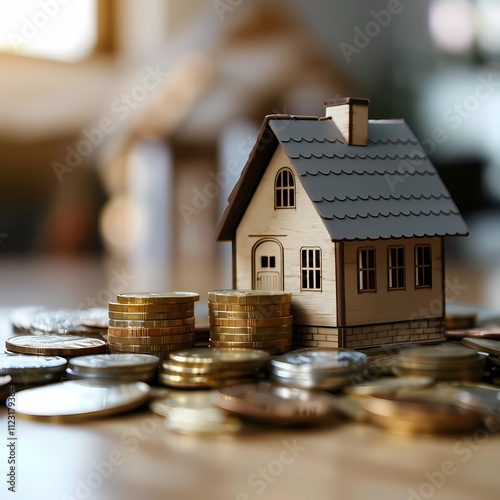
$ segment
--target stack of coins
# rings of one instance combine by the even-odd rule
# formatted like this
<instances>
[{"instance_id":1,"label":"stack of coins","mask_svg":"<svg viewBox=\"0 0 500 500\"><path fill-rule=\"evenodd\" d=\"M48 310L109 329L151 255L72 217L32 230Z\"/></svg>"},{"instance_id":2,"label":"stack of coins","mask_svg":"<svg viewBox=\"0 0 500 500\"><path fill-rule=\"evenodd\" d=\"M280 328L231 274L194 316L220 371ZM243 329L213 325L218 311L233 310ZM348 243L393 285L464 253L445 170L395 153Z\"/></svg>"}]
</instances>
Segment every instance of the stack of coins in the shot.
<instances>
[{"instance_id":1,"label":"stack of coins","mask_svg":"<svg viewBox=\"0 0 500 500\"><path fill-rule=\"evenodd\" d=\"M68 364L67 371L69 378L87 378L92 379L99 378L109 380L113 379L121 382L150 381L155 377L160 361L157 356L145 354L102 354L98 355L81 356L71 359Z\"/></svg>"},{"instance_id":2,"label":"stack of coins","mask_svg":"<svg viewBox=\"0 0 500 500\"><path fill-rule=\"evenodd\" d=\"M134 353L151 354L157 356L161 359L165 359L170 351L193 347L195 342L195 330L194 303L199 300L199 294L188 292L175 292L153 293L125 293L117 295L117 302L110 302L109 309L108 348L111 353Z\"/></svg>"},{"instance_id":3,"label":"stack of coins","mask_svg":"<svg viewBox=\"0 0 500 500\"><path fill-rule=\"evenodd\" d=\"M362 378L362 373L367 365L367 356L359 352L340 349L316 348L305 348L275 357L270 361L269 372L270 380L284 386L307 389L316 389L335 390Z\"/></svg>"},{"instance_id":4,"label":"stack of coins","mask_svg":"<svg viewBox=\"0 0 500 500\"><path fill-rule=\"evenodd\" d=\"M419 376L430 377L436 380L442 380L473 381L482 379L485 357L474 350L461 345L453 344L442 344L434 346L425 346L404 350L394 359L393 370L396 375L409 376Z\"/></svg>"},{"instance_id":5,"label":"stack of coins","mask_svg":"<svg viewBox=\"0 0 500 500\"><path fill-rule=\"evenodd\" d=\"M218 290L209 292L209 298L210 346L224 348L248 348L261 349L273 354L283 354L291 349L293 317L290 313L291 303L291 294L283 292L273 292L258 290Z\"/></svg>"},{"instance_id":6,"label":"stack of coins","mask_svg":"<svg viewBox=\"0 0 500 500\"><path fill-rule=\"evenodd\" d=\"M228 385L233 385L255 380L259 369L270 359L269 353L259 350L247 349L196 348L170 353L168 360L163 361L159 379L166 386L189 388L196 387L200 388L217 387Z\"/></svg>"}]
</instances>

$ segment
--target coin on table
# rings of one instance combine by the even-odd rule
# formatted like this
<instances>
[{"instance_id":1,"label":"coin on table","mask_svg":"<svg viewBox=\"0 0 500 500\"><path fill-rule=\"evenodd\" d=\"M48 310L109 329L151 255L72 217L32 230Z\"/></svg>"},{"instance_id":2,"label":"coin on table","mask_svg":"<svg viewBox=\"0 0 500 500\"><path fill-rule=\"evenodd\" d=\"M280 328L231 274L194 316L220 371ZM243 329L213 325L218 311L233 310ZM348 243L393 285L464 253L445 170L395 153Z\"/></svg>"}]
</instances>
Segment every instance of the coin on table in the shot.
<instances>
[{"instance_id":1,"label":"coin on table","mask_svg":"<svg viewBox=\"0 0 500 500\"><path fill-rule=\"evenodd\" d=\"M241 384L249 382L254 382L256 379L256 375L251 376L245 375L234 376L231 372L217 374L197 375L189 375L167 372L164 368L159 375L159 381L163 384L170 387L187 388L211 388Z\"/></svg>"},{"instance_id":2,"label":"coin on table","mask_svg":"<svg viewBox=\"0 0 500 500\"><path fill-rule=\"evenodd\" d=\"M102 308L93 308L81 310L79 318L82 325L86 327L100 329L108 329L108 311L106 308Z\"/></svg>"},{"instance_id":3,"label":"coin on table","mask_svg":"<svg viewBox=\"0 0 500 500\"><path fill-rule=\"evenodd\" d=\"M148 379L154 375L159 365L160 361L158 357L153 355L131 353L133 354L101 354L75 357L69 361L67 370L71 375L84 378L97 377L115 377L121 379L124 377L135 377L137 381L139 376Z\"/></svg>"},{"instance_id":4,"label":"coin on table","mask_svg":"<svg viewBox=\"0 0 500 500\"><path fill-rule=\"evenodd\" d=\"M466 337L471 338L494 339L500 339L500 327L491 325L480 328L475 328L456 330L450 330L445 332L448 339L462 339Z\"/></svg>"},{"instance_id":5,"label":"coin on table","mask_svg":"<svg viewBox=\"0 0 500 500\"><path fill-rule=\"evenodd\" d=\"M361 383L356 385L345 387L343 391L350 395L359 396L364 396L393 394L400 390L409 388L418 389L428 387L434 384L434 379L427 377L382 377L373 381Z\"/></svg>"},{"instance_id":6,"label":"coin on table","mask_svg":"<svg viewBox=\"0 0 500 500\"><path fill-rule=\"evenodd\" d=\"M291 303L291 293L283 292L276 292L260 290L213 290L208 293L208 300L212 303L231 303L247 305L254 304L264 304L287 303Z\"/></svg>"},{"instance_id":7,"label":"coin on table","mask_svg":"<svg viewBox=\"0 0 500 500\"><path fill-rule=\"evenodd\" d=\"M95 329L82 325L81 315L82 311L77 309L59 309L57 310L47 310L39 312L33 317L30 329L32 333L39 334L48 334L67 335L76 334L88 336L96 335Z\"/></svg>"},{"instance_id":8,"label":"coin on table","mask_svg":"<svg viewBox=\"0 0 500 500\"><path fill-rule=\"evenodd\" d=\"M214 347L223 348L254 348L279 347L290 347L291 343L289 339L271 340L263 341L241 342L222 341L214 340L211 336L210 341L210 345Z\"/></svg>"},{"instance_id":9,"label":"coin on table","mask_svg":"<svg viewBox=\"0 0 500 500\"><path fill-rule=\"evenodd\" d=\"M224 387L212 392L212 402L221 408L244 417L278 425L318 424L333 420L335 415L334 399L330 395L297 389L270 385L250 384L246 384L229 387Z\"/></svg>"},{"instance_id":10,"label":"coin on table","mask_svg":"<svg viewBox=\"0 0 500 500\"><path fill-rule=\"evenodd\" d=\"M10 319L14 332L19 333L30 333L31 325L34 317L39 313L48 310L44 307L40 306L25 306L14 309L11 314Z\"/></svg>"},{"instance_id":11,"label":"coin on table","mask_svg":"<svg viewBox=\"0 0 500 500\"><path fill-rule=\"evenodd\" d=\"M233 433L239 431L242 426L241 422L237 419L229 415L225 412L211 403L208 391L170 391L166 397L157 399L150 404L150 409L159 415L166 417L165 426L169 429L182 434L218 434Z\"/></svg>"},{"instance_id":12,"label":"coin on table","mask_svg":"<svg viewBox=\"0 0 500 500\"><path fill-rule=\"evenodd\" d=\"M11 376L13 384L33 385L33 384L59 381L61 374L65 371L67 363L66 359L59 357L51 357L16 354L12 354L0 353L0 375L7 375Z\"/></svg>"},{"instance_id":13,"label":"coin on table","mask_svg":"<svg viewBox=\"0 0 500 500\"><path fill-rule=\"evenodd\" d=\"M478 428L483 422L482 416L477 412L447 401L431 400L424 396L413 395L409 396L403 395L387 395L383 396L373 396L358 399L360 405L368 414L371 421L394 432L401 433L409 433L466 432Z\"/></svg>"},{"instance_id":14,"label":"coin on table","mask_svg":"<svg viewBox=\"0 0 500 500\"><path fill-rule=\"evenodd\" d=\"M218 365L227 367L242 366L249 366L257 368L263 366L270 358L269 354L260 350L246 349L241 348L235 349L199 348L195 348L187 350L181 350L170 354L169 358L179 364L189 366L212 365Z\"/></svg>"},{"instance_id":15,"label":"coin on table","mask_svg":"<svg viewBox=\"0 0 500 500\"><path fill-rule=\"evenodd\" d=\"M496 340L487 339L469 338L464 338L462 341L463 344L475 350L485 352L496 356L500 356L500 341Z\"/></svg>"},{"instance_id":16,"label":"coin on table","mask_svg":"<svg viewBox=\"0 0 500 500\"><path fill-rule=\"evenodd\" d=\"M181 303L194 302L199 300L199 293L185 292L171 291L173 292L149 292L127 293L120 293L117 297L117 302L123 304L169 304L171 303L176 304Z\"/></svg>"},{"instance_id":17,"label":"coin on table","mask_svg":"<svg viewBox=\"0 0 500 500\"><path fill-rule=\"evenodd\" d=\"M92 380L84 379L69 381L21 391L16 396L16 413L20 415L57 420L105 416L128 411L141 405L148 401L150 396L150 387L143 382L124 383L108 382L101 379Z\"/></svg>"},{"instance_id":18,"label":"coin on table","mask_svg":"<svg viewBox=\"0 0 500 500\"><path fill-rule=\"evenodd\" d=\"M74 356L88 354L97 354L106 351L106 343L102 340L69 335L50 335L38 336L28 335L26 336L12 337L6 340L5 345L9 351L17 353L42 355L43 356Z\"/></svg>"},{"instance_id":19,"label":"coin on table","mask_svg":"<svg viewBox=\"0 0 500 500\"><path fill-rule=\"evenodd\" d=\"M109 312L122 313L172 313L184 311L193 311L194 307L194 301L187 302L183 302L162 304L146 303L131 303L109 302Z\"/></svg>"}]
</instances>

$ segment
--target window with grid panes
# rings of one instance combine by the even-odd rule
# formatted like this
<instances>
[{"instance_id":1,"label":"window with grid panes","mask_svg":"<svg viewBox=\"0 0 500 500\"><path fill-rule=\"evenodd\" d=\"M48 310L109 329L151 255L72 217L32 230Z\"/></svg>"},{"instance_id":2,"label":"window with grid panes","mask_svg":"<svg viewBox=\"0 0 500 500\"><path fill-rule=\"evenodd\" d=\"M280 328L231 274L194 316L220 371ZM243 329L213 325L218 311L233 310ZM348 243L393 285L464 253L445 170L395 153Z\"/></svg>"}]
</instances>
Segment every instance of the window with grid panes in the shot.
<instances>
[{"instance_id":1,"label":"window with grid panes","mask_svg":"<svg viewBox=\"0 0 500 500\"><path fill-rule=\"evenodd\" d=\"M431 249L430 245L415 245L415 284L416 288L428 288L432 287L432 270Z\"/></svg>"},{"instance_id":2,"label":"window with grid panes","mask_svg":"<svg viewBox=\"0 0 500 500\"><path fill-rule=\"evenodd\" d=\"M403 246L392 246L388 248L388 286L389 290L398 290L405 289L405 250Z\"/></svg>"},{"instance_id":3,"label":"window with grid panes","mask_svg":"<svg viewBox=\"0 0 500 500\"><path fill-rule=\"evenodd\" d=\"M358 261L357 265L358 271L358 292L376 292L376 279L375 256L375 248L360 248L358 251Z\"/></svg>"},{"instance_id":4,"label":"window with grid panes","mask_svg":"<svg viewBox=\"0 0 500 500\"><path fill-rule=\"evenodd\" d=\"M321 290L321 251L319 248L309 247L301 248L301 290Z\"/></svg>"},{"instance_id":5,"label":"window with grid panes","mask_svg":"<svg viewBox=\"0 0 500 500\"><path fill-rule=\"evenodd\" d=\"M277 173L275 181L275 208L295 208L295 185L293 173L289 168L283 168Z\"/></svg>"}]
</instances>

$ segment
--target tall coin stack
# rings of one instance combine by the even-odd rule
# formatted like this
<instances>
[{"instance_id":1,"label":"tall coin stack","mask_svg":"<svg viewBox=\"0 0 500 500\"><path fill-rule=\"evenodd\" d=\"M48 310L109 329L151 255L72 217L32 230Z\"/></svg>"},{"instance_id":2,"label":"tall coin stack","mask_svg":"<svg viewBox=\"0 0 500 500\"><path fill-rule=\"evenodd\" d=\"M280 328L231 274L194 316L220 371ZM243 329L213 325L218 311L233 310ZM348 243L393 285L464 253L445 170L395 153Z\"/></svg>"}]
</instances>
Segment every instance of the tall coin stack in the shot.
<instances>
[{"instance_id":1,"label":"tall coin stack","mask_svg":"<svg viewBox=\"0 0 500 500\"><path fill-rule=\"evenodd\" d=\"M117 302L109 302L108 348L111 353L139 353L155 355L164 360L171 351L193 347L195 343L195 331L194 302L199 301L199 294L189 292L174 292L152 293L122 293L117 296Z\"/></svg>"},{"instance_id":2,"label":"tall coin stack","mask_svg":"<svg viewBox=\"0 0 500 500\"><path fill-rule=\"evenodd\" d=\"M265 350L271 354L283 354L291 349L293 317L290 313L291 305L291 293L256 290L215 290L208 293L208 301L210 332L210 339L209 343L210 347L233 348L249 348Z\"/></svg>"}]
</instances>

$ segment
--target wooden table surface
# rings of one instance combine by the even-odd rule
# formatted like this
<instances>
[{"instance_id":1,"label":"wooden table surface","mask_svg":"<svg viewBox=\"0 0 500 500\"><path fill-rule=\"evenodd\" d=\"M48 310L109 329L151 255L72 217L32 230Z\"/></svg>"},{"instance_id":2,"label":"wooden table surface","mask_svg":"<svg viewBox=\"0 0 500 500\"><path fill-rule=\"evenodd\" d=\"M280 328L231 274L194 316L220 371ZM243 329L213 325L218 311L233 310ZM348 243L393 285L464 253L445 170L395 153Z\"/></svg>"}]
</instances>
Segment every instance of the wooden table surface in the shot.
<instances>
[{"instance_id":1,"label":"wooden table surface","mask_svg":"<svg viewBox=\"0 0 500 500\"><path fill-rule=\"evenodd\" d=\"M0 497L31 500L113 499L126 500L192 500L236 500L261 499L265 500L324 499L410 500L429 499L463 500L500 498L500 475L498 468L500 453L500 433L491 434L483 429L476 429L473 433L448 436L399 436L369 425L350 422L312 429L277 429L255 427L241 435L206 438L179 435L166 429L161 418L146 409L118 416L69 424L46 423L17 417L17 482L15 495L7 490L7 448L2 455ZM12 334L7 313L0 314L0 341ZM7 439L6 408L0 410L0 437L3 444Z\"/></svg>"}]
</instances>

